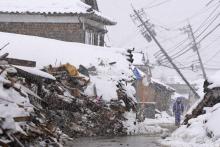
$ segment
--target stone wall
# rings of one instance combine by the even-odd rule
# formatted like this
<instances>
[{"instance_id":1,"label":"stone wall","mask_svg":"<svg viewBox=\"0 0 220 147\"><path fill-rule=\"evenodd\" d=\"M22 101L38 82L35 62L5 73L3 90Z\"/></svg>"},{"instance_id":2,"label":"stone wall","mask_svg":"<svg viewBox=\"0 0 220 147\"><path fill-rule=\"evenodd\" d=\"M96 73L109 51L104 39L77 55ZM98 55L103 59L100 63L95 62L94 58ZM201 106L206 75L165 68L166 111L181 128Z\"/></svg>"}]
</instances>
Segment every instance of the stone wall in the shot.
<instances>
[{"instance_id":1,"label":"stone wall","mask_svg":"<svg viewBox=\"0 0 220 147\"><path fill-rule=\"evenodd\" d=\"M48 38L56 39L65 41L74 42L78 42L83 43L85 42L85 38L84 36L85 34L80 24L66 23L36 23L16 22L0 22L0 31L3 32L15 33L20 34L38 36Z\"/></svg>"}]
</instances>

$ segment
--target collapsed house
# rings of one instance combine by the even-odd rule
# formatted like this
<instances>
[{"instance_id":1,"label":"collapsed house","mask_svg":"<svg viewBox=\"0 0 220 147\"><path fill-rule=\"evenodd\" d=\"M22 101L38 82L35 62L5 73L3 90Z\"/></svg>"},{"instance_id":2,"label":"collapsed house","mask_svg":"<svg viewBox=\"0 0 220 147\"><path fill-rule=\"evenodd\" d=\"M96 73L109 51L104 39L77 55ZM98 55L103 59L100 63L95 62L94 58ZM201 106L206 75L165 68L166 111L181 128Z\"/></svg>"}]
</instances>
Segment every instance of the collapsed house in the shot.
<instances>
[{"instance_id":1,"label":"collapsed house","mask_svg":"<svg viewBox=\"0 0 220 147\"><path fill-rule=\"evenodd\" d=\"M144 112L145 117L154 118L155 116L156 109L160 111L165 111L169 112L170 107L171 103L171 98L175 91L173 88L165 84L160 81L153 78L152 77L151 68L152 68L148 60L145 59L145 56L143 52L135 52L137 53L133 53L134 57L134 61L133 65L134 65L133 71L136 76L135 89L136 87L136 96L140 105L141 109L141 111L145 111Z\"/></svg>"},{"instance_id":2,"label":"collapsed house","mask_svg":"<svg viewBox=\"0 0 220 147\"><path fill-rule=\"evenodd\" d=\"M3 52L9 52L10 57L24 59L30 59L37 62L36 66L41 67L42 71L35 67L31 67L27 63L25 67L11 64L7 61L2 67L2 69L9 67L17 71L13 74L7 73L7 79L9 84L5 85L4 91L8 89L11 90L25 91L28 95L26 99L30 101L29 104L37 108L33 113L35 115L39 114L40 116L35 118L44 124L43 130L48 132L40 132L41 136L31 136L35 133L29 132L28 136L30 140L28 140L16 130L12 132L9 128L10 135L19 134L16 138L5 135L5 130L3 130L3 134L0 138L4 140L4 145L10 145L10 143L16 143L16 139L21 145L32 145L30 139L35 141L37 145L42 142L48 145L55 143L61 143L66 142L61 138L67 138L64 133L71 137L86 136L98 136L127 135L126 127L122 124L126 119L123 114L127 111L136 111L135 89L132 87L133 77L133 73L129 68L129 64L126 60L122 49L112 48L106 48L75 43L70 43L41 38L3 33L0 33L0 37L6 37L5 39L10 42L10 48L4 48ZM35 119L27 117L29 119L22 119L22 124L26 125L35 123ZM85 53L91 53L86 61L84 57ZM53 62L56 60L66 62L65 64ZM19 84L23 88L17 88L12 85ZM13 105L21 106L12 100ZM4 123L7 116L4 115L3 122ZM6 60L6 56L0 60ZM20 93L21 97L26 94ZM56 54L52 53L56 49ZM78 50L72 50L73 47ZM19 114L18 117L24 117ZM37 129L39 126L37 120ZM28 43L20 43L24 41ZM49 136L58 133L54 136ZM42 116L43 121L40 120ZM91 54L95 52L97 54ZM11 97L9 92L9 97Z\"/></svg>"},{"instance_id":3,"label":"collapsed house","mask_svg":"<svg viewBox=\"0 0 220 147\"><path fill-rule=\"evenodd\" d=\"M81 65L78 71L73 65L65 64L59 67L55 67L49 66L44 68L44 72L32 67L13 66L6 64L8 65L1 65L1 74L3 74L1 82L2 83L0 101L2 106L0 110L1 116L1 126L0 144L4 146L17 145L24 145L28 146L33 145L47 144L48 145L57 144L62 141L61 136L65 136L62 132L71 137L84 136L99 136L126 135L126 128L124 127L122 122L126 120L122 114L127 111L136 110L136 105L132 98L127 95L124 83L119 80L117 87L118 87L117 91L118 98L107 102L97 95L89 96L84 93L84 90L90 82L90 78L88 76L89 71Z\"/></svg>"},{"instance_id":4,"label":"collapsed house","mask_svg":"<svg viewBox=\"0 0 220 147\"><path fill-rule=\"evenodd\" d=\"M137 97L140 98L139 101L142 104L150 105L159 111L169 111L169 110L171 103L171 98L175 90L171 88L166 86L166 85L161 83L156 80L152 79L150 83L146 85L145 83L144 85L144 81L137 81L136 85L137 89ZM145 112L150 114L146 114L146 116L154 117L155 114L156 113L148 110ZM151 105L156 105L154 106Z\"/></svg>"}]
</instances>

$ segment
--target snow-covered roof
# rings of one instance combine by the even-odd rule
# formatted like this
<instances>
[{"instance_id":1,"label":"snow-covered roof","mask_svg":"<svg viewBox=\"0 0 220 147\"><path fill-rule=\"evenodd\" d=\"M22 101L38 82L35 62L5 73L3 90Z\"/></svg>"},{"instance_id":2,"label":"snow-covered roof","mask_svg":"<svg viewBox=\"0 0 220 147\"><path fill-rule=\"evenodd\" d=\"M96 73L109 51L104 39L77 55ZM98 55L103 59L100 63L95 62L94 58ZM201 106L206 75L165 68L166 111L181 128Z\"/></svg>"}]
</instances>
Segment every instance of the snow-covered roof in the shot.
<instances>
[{"instance_id":1,"label":"snow-covered roof","mask_svg":"<svg viewBox=\"0 0 220 147\"><path fill-rule=\"evenodd\" d=\"M109 25L113 25L116 23L112 21L108 17L104 16L99 12L95 10L93 10L89 12L87 11L92 7L79 0L0 0L0 13L12 13L21 14L38 14L57 15L78 15L85 16L91 19L98 20L98 19L103 21L104 22Z\"/></svg>"},{"instance_id":2,"label":"snow-covered roof","mask_svg":"<svg viewBox=\"0 0 220 147\"><path fill-rule=\"evenodd\" d=\"M158 84L165 87L166 88L172 91L175 91L175 89L164 83L157 79L151 78L151 82L154 83Z\"/></svg>"}]
</instances>

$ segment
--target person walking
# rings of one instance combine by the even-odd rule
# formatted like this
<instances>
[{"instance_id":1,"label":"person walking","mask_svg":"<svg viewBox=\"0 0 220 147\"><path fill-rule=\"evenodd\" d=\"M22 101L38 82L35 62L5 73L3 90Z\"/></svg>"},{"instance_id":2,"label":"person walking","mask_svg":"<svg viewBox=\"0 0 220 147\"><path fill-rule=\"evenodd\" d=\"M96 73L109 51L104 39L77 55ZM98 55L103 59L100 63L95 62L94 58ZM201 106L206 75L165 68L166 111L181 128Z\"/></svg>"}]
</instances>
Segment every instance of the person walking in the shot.
<instances>
[{"instance_id":1,"label":"person walking","mask_svg":"<svg viewBox=\"0 0 220 147\"><path fill-rule=\"evenodd\" d=\"M178 97L173 105L173 113L175 116L175 124L176 126L180 126L181 116L183 114L184 108L182 101L182 98L180 97Z\"/></svg>"}]
</instances>

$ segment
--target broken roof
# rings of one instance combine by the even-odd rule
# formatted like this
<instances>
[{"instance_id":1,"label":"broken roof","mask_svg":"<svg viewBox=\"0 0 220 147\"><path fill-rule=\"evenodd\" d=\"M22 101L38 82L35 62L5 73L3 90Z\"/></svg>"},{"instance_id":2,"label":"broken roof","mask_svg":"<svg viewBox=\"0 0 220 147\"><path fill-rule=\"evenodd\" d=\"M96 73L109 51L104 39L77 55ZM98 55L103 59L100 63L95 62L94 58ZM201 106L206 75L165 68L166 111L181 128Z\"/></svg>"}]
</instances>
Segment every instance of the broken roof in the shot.
<instances>
[{"instance_id":1,"label":"broken roof","mask_svg":"<svg viewBox=\"0 0 220 147\"><path fill-rule=\"evenodd\" d=\"M90 8L92 7L84 3L80 0L0 0L0 13L4 13L25 14L34 14L53 15L77 15L86 17L90 19L102 21L104 24L109 25L115 25L116 23L107 17L102 15L101 13L93 9Z\"/></svg>"}]
</instances>

